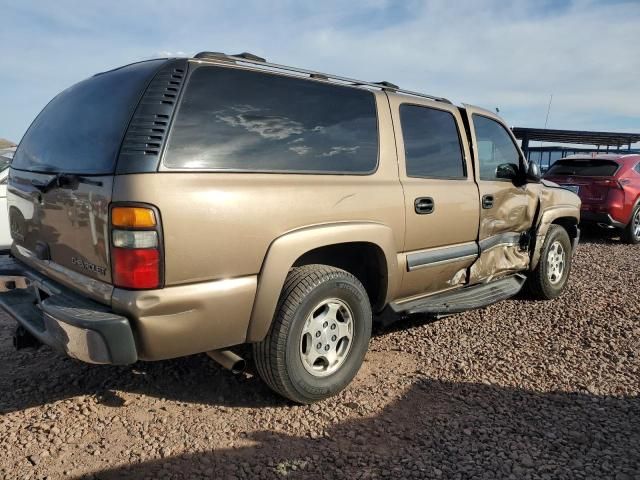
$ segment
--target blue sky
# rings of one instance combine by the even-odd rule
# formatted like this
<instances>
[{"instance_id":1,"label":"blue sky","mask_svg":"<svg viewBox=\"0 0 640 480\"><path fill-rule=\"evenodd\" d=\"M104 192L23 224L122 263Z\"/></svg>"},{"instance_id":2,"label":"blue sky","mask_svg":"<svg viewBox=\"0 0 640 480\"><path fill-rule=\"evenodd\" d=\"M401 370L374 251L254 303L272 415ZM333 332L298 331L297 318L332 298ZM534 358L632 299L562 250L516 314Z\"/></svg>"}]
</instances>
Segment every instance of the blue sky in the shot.
<instances>
[{"instance_id":1,"label":"blue sky","mask_svg":"<svg viewBox=\"0 0 640 480\"><path fill-rule=\"evenodd\" d=\"M18 141L30 123L49 99L66 87L94 73L142 59L166 55L189 55L202 50L255 53L271 61L375 81L388 80L405 88L445 96L457 103L466 102L492 109L498 106L509 125L543 127L550 93L554 95L548 128L557 128L640 132L640 1L500 1L496 0L426 1L282 1L216 2L208 0L156 1L58 1L0 0L2 24L0 31L0 137Z\"/></svg>"}]
</instances>

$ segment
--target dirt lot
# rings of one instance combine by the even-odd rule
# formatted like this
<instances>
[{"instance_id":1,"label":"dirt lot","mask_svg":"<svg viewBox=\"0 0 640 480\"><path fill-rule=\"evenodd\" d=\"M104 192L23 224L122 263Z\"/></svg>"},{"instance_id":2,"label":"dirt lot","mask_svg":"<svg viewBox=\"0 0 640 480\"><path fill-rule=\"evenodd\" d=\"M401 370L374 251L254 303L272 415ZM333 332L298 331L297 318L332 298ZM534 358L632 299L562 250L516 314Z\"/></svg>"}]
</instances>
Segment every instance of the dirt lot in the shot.
<instances>
[{"instance_id":1,"label":"dirt lot","mask_svg":"<svg viewBox=\"0 0 640 480\"><path fill-rule=\"evenodd\" d=\"M591 237L579 246L569 290L554 302L532 302L523 297L478 311L452 316L435 322L419 319L376 330L365 364L353 385L338 397L310 407L293 406L270 393L255 375L232 376L204 356L128 367L89 366L44 349L14 353L11 346L12 321L0 314L0 478L11 478L251 478L591 478L640 479L640 248Z\"/></svg>"}]
</instances>

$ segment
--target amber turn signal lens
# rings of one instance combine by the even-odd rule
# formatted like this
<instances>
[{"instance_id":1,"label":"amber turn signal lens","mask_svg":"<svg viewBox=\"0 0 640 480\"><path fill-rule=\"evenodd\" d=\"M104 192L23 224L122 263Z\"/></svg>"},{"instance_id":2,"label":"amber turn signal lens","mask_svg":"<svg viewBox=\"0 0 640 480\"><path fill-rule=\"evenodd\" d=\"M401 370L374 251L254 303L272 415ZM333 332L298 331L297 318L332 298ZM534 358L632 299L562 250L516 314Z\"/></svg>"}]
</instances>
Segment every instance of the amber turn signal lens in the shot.
<instances>
[{"instance_id":1,"label":"amber turn signal lens","mask_svg":"<svg viewBox=\"0 0 640 480\"><path fill-rule=\"evenodd\" d=\"M139 228L152 227L156 226L156 219L153 210L147 208L137 207L114 207L111 212L111 222L114 227Z\"/></svg>"}]
</instances>

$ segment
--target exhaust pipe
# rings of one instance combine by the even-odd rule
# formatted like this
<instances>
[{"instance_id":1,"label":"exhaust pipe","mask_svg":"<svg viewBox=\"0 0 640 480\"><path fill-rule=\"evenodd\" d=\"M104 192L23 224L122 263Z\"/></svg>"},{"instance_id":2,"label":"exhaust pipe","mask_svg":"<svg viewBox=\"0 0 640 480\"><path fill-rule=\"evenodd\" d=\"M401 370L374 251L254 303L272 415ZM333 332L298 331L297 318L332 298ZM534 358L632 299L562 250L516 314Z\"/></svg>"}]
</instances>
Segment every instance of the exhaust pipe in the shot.
<instances>
[{"instance_id":1,"label":"exhaust pipe","mask_svg":"<svg viewBox=\"0 0 640 480\"><path fill-rule=\"evenodd\" d=\"M613 229L616 228L612 226L605 223L597 223L597 224L600 228L607 229Z\"/></svg>"},{"instance_id":2,"label":"exhaust pipe","mask_svg":"<svg viewBox=\"0 0 640 480\"><path fill-rule=\"evenodd\" d=\"M13 345L16 350L20 350L28 348L37 348L41 346L41 342L23 327L22 326L18 326L15 331L13 337Z\"/></svg>"},{"instance_id":3,"label":"exhaust pipe","mask_svg":"<svg viewBox=\"0 0 640 480\"><path fill-rule=\"evenodd\" d=\"M207 355L223 367L231 371L232 373L237 374L244 372L246 365L246 361L241 357L237 355L229 350L215 350L207 352Z\"/></svg>"}]
</instances>

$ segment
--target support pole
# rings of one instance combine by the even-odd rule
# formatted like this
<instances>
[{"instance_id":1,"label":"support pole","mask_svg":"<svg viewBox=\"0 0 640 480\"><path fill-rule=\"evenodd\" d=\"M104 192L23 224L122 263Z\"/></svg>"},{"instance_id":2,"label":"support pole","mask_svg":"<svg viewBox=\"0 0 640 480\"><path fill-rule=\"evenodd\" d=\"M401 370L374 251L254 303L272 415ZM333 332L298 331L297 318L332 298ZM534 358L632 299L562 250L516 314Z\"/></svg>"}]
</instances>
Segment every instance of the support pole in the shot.
<instances>
[{"instance_id":1,"label":"support pole","mask_svg":"<svg viewBox=\"0 0 640 480\"><path fill-rule=\"evenodd\" d=\"M522 144L521 147L525 156L526 159L529 160L529 139L527 135L525 135L522 140Z\"/></svg>"}]
</instances>

